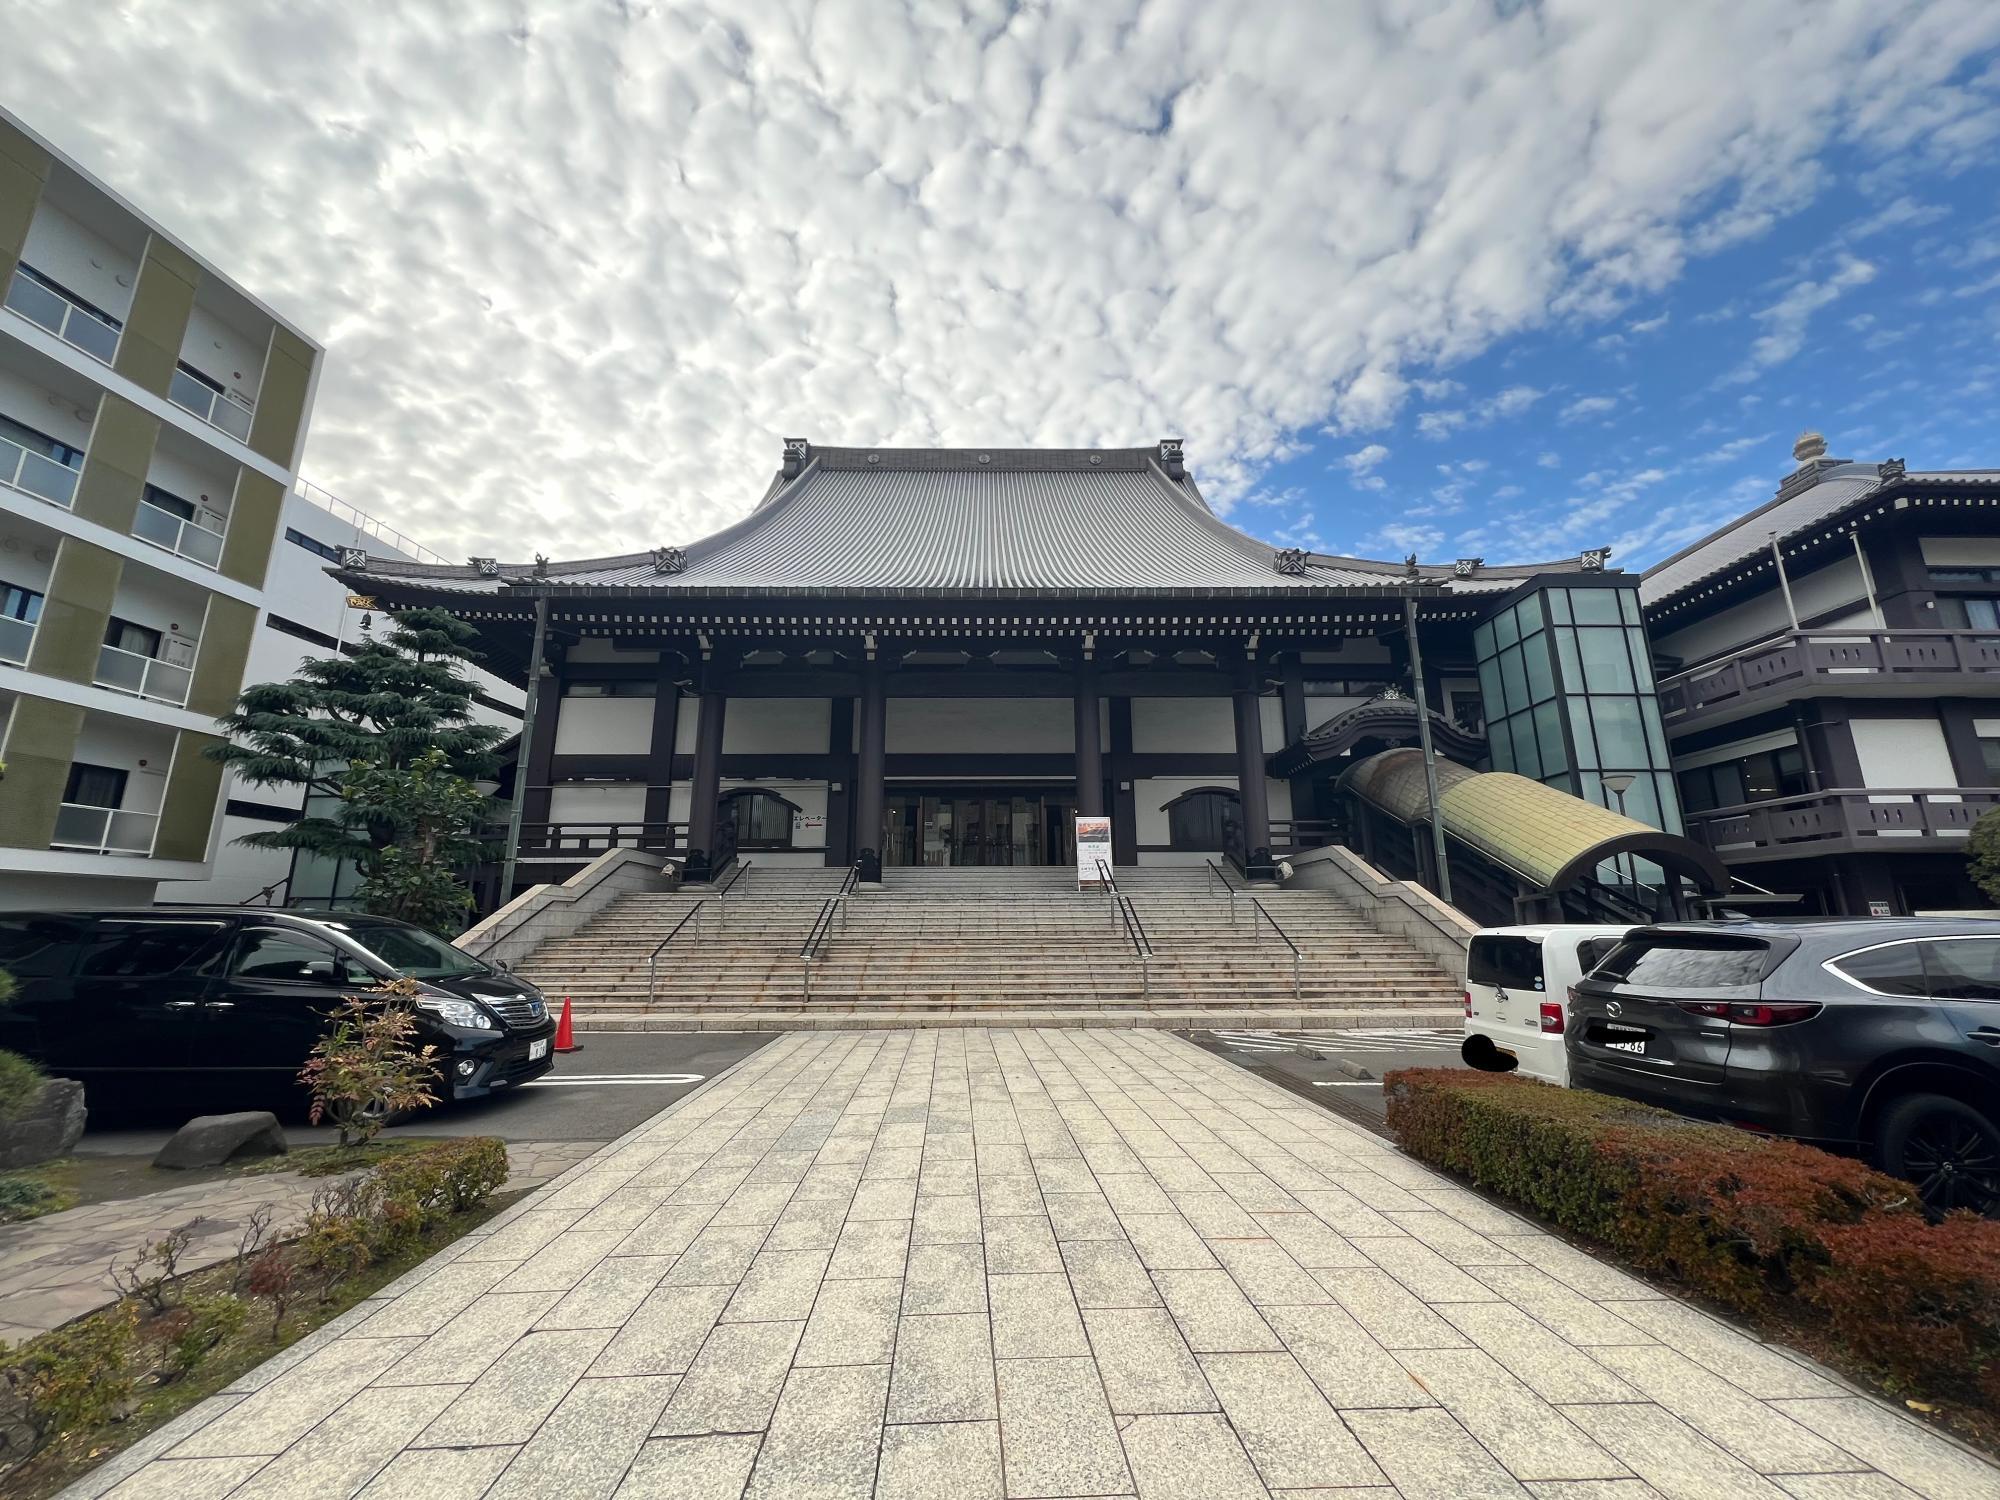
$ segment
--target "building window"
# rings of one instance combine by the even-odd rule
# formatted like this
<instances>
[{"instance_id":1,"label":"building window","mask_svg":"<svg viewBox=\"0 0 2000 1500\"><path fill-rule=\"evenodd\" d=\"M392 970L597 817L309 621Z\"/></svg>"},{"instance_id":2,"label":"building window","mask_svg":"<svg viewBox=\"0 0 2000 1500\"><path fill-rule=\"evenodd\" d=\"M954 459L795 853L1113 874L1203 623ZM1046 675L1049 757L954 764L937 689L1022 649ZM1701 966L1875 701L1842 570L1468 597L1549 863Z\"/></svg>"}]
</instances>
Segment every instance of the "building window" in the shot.
<instances>
[{"instance_id":1,"label":"building window","mask_svg":"<svg viewBox=\"0 0 2000 1500\"><path fill-rule=\"evenodd\" d=\"M1987 726L1994 721L1980 721L1977 726L1979 748L1983 766L1990 784L2000 786L2000 724L1990 730Z\"/></svg>"},{"instance_id":2,"label":"building window","mask_svg":"<svg viewBox=\"0 0 2000 1500\"><path fill-rule=\"evenodd\" d=\"M0 618L7 618L32 624L38 620L44 598L42 593L0 582Z\"/></svg>"},{"instance_id":3,"label":"building window","mask_svg":"<svg viewBox=\"0 0 2000 1500\"><path fill-rule=\"evenodd\" d=\"M336 547L317 540L294 528L287 527L284 534L286 540L328 560L336 562L340 561L340 550Z\"/></svg>"},{"instance_id":4,"label":"building window","mask_svg":"<svg viewBox=\"0 0 2000 1500\"><path fill-rule=\"evenodd\" d=\"M1684 809L1692 813L1806 794L1811 790L1803 753L1796 745L1680 772L1678 779Z\"/></svg>"},{"instance_id":5,"label":"building window","mask_svg":"<svg viewBox=\"0 0 2000 1500\"><path fill-rule=\"evenodd\" d=\"M1199 788L1183 794L1162 808L1168 815L1169 846L1173 849L1200 852L1220 852L1226 847L1225 829L1238 823L1239 796L1235 791L1219 788Z\"/></svg>"},{"instance_id":6,"label":"building window","mask_svg":"<svg viewBox=\"0 0 2000 1500\"><path fill-rule=\"evenodd\" d=\"M126 770L78 762L71 765L63 798L64 802L76 805L116 809L121 808L129 774Z\"/></svg>"},{"instance_id":7,"label":"building window","mask_svg":"<svg viewBox=\"0 0 2000 1500\"><path fill-rule=\"evenodd\" d=\"M0 438L72 469L80 468L84 455L83 450L57 440L31 427L0 415Z\"/></svg>"},{"instance_id":8,"label":"building window","mask_svg":"<svg viewBox=\"0 0 2000 1500\"><path fill-rule=\"evenodd\" d=\"M1990 630L2000 629L2000 598L1965 595L1940 594L1936 601L1940 623L1946 628L1957 629Z\"/></svg>"},{"instance_id":9,"label":"building window","mask_svg":"<svg viewBox=\"0 0 2000 1500\"><path fill-rule=\"evenodd\" d=\"M195 520L196 508L191 502L148 482L142 492L145 502L186 522Z\"/></svg>"},{"instance_id":10,"label":"building window","mask_svg":"<svg viewBox=\"0 0 2000 1500\"><path fill-rule=\"evenodd\" d=\"M564 682L562 696L566 698L602 698L606 697L651 698L656 696L657 683L653 679L633 678L595 680L568 680Z\"/></svg>"},{"instance_id":11,"label":"building window","mask_svg":"<svg viewBox=\"0 0 2000 1500\"><path fill-rule=\"evenodd\" d=\"M112 616L108 623L104 641L105 645L143 657L157 658L163 638L161 631Z\"/></svg>"},{"instance_id":12,"label":"building window","mask_svg":"<svg viewBox=\"0 0 2000 1500\"><path fill-rule=\"evenodd\" d=\"M738 849L782 850L792 848L793 814L798 811L796 805L777 795L759 790L742 790L724 796L725 813L735 821Z\"/></svg>"}]
</instances>

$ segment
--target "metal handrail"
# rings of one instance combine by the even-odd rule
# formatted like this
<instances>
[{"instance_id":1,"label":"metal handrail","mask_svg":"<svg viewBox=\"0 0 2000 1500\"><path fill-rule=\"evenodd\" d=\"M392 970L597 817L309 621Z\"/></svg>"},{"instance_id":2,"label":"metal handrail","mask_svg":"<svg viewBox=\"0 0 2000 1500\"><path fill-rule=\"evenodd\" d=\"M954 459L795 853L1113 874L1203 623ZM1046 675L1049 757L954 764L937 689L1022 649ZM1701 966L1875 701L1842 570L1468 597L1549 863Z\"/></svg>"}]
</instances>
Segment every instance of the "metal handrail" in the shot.
<instances>
[{"instance_id":1,"label":"metal handrail","mask_svg":"<svg viewBox=\"0 0 2000 1500\"><path fill-rule=\"evenodd\" d=\"M1231 883L1215 860L1204 860L1205 874L1220 884L1230 903L1230 921L1233 927L1237 920L1237 899L1241 893L1240 889ZM1207 891L1206 880L1204 890Z\"/></svg>"},{"instance_id":2,"label":"metal handrail","mask_svg":"<svg viewBox=\"0 0 2000 1500\"><path fill-rule=\"evenodd\" d=\"M1110 868L1104 860L1097 858L1094 862L1098 873L1100 884L1111 895L1114 907L1113 919L1114 925L1118 919L1115 907L1120 898L1119 888Z\"/></svg>"},{"instance_id":3,"label":"metal handrail","mask_svg":"<svg viewBox=\"0 0 2000 1500\"><path fill-rule=\"evenodd\" d=\"M1292 979L1293 997L1296 1002L1301 996L1301 950L1265 907L1260 899L1253 896L1249 901L1256 915L1261 915L1290 950L1292 961ZM1253 931L1261 938L1261 928L1257 926L1253 915Z\"/></svg>"},{"instance_id":4,"label":"metal handrail","mask_svg":"<svg viewBox=\"0 0 2000 1500\"><path fill-rule=\"evenodd\" d=\"M830 939L835 925L844 925L847 899L858 883L860 871L858 864L850 868L838 892L824 902L800 951L799 958L802 964L803 1000L810 1003L813 966L822 958L821 950Z\"/></svg>"},{"instance_id":5,"label":"metal handrail","mask_svg":"<svg viewBox=\"0 0 2000 1500\"><path fill-rule=\"evenodd\" d=\"M741 860L723 881L716 885L709 898L715 904L715 926L719 930L726 925L726 908L723 904L732 891L738 887L752 866L753 861Z\"/></svg>"},{"instance_id":6,"label":"metal handrail","mask_svg":"<svg viewBox=\"0 0 2000 1500\"><path fill-rule=\"evenodd\" d=\"M1126 935L1132 944L1141 968L1142 982L1142 998L1150 998L1150 962L1153 956L1153 949L1130 897L1116 896L1115 901Z\"/></svg>"},{"instance_id":7,"label":"metal handrail","mask_svg":"<svg viewBox=\"0 0 2000 1500\"><path fill-rule=\"evenodd\" d=\"M652 951L648 958L648 1004L652 1003L655 995L657 963L662 952L699 914L706 901L699 901L690 907L680 920Z\"/></svg>"}]
</instances>

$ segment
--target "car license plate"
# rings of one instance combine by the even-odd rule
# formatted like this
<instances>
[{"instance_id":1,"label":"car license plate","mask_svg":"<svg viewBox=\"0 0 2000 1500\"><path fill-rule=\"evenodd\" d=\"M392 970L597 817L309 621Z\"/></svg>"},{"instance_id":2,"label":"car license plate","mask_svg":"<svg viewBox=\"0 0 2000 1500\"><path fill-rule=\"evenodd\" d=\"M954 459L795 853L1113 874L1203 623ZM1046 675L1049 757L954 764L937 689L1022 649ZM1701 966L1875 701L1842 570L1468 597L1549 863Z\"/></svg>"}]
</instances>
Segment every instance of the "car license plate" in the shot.
<instances>
[{"instance_id":1,"label":"car license plate","mask_svg":"<svg viewBox=\"0 0 2000 1500\"><path fill-rule=\"evenodd\" d=\"M533 1061L539 1060L548 1055L549 1045L549 1040L545 1038L539 1040L531 1041L528 1046L527 1059Z\"/></svg>"},{"instance_id":2,"label":"car license plate","mask_svg":"<svg viewBox=\"0 0 2000 1500\"><path fill-rule=\"evenodd\" d=\"M1643 1055L1647 1049L1647 1042L1642 1039L1633 1041L1606 1041L1601 1044L1613 1050Z\"/></svg>"}]
</instances>

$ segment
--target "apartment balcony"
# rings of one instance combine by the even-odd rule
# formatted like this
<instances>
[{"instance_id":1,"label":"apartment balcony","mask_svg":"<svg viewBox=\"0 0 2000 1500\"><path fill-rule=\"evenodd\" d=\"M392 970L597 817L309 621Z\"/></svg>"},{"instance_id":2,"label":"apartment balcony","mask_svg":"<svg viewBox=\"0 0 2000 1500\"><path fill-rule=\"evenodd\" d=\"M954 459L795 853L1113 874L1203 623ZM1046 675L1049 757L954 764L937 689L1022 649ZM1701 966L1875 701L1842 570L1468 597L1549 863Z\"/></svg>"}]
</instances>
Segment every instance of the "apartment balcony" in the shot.
<instances>
[{"instance_id":1,"label":"apartment balcony","mask_svg":"<svg viewBox=\"0 0 2000 1500\"><path fill-rule=\"evenodd\" d=\"M0 485L4 485L66 509L72 506L80 471L81 457L75 467L30 450L8 439L0 438Z\"/></svg>"},{"instance_id":2,"label":"apartment balcony","mask_svg":"<svg viewBox=\"0 0 2000 1500\"><path fill-rule=\"evenodd\" d=\"M177 707L185 706L192 681L192 654L187 666L106 644L101 648L94 679L96 685Z\"/></svg>"},{"instance_id":3,"label":"apartment balcony","mask_svg":"<svg viewBox=\"0 0 2000 1500\"><path fill-rule=\"evenodd\" d=\"M1787 859L1818 854L1852 852L1935 852L1942 848L1963 850L1965 840L1980 817L2000 804L2000 791L1989 789L1838 789L1685 815L1687 836L1703 842L1731 864Z\"/></svg>"},{"instance_id":4,"label":"apartment balcony","mask_svg":"<svg viewBox=\"0 0 2000 1500\"><path fill-rule=\"evenodd\" d=\"M116 354L122 325L115 319L64 292L23 262L16 270L3 305L67 343L109 365Z\"/></svg>"},{"instance_id":5,"label":"apartment balcony","mask_svg":"<svg viewBox=\"0 0 2000 1500\"><path fill-rule=\"evenodd\" d=\"M36 622L0 614L0 664L22 667L26 667L36 630Z\"/></svg>"},{"instance_id":6,"label":"apartment balcony","mask_svg":"<svg viewBox=\"0 0 2000 1500\"><path fill-rule=\"evenodd\" d=\"M185 518L145 497L138 505L131 534L138 539L210 568L218 568L224 545L226 521L209 511L199 510L192 518Z\"/></svg>"},{"instance_id":7,"label":"apartment balcony","mask_svg":"<svg viewBox=\"0 0 2000 1500\"><path fill-rule=\"evenodd\" d=\"M51 848L114 855L150 856L153 850L159 819L158 813L65 802L59 804Z\"/></svg>"},{"instance_id":8,"label":"apartment balcony","mask_svg":"<svg viewBox=\"0 0 2000 1500\"><path fill-rule=\"evenodd\" d=\"M1663 724L1670 732L1718 724L1769 710L1785 699L1822 695L1868 697L1935 695L1940 689L1986 693L2000 683L2000 633L1964 630L1842 630L1792 632L1749 646L1660 680L1657 692Z\"/></svg>"},{"instance_id":9,"label":"apartment balcony","mask_svg":"<svg viewBox=\"0 0 2000 1500\"><path fill-rule=\"evenodd\" d=\"M176 369L169 386L169 398L175 405L238 440L247 442L253 422L254 404L242 397L219 388L184 363Z\"/></svg>"}]
</instances>

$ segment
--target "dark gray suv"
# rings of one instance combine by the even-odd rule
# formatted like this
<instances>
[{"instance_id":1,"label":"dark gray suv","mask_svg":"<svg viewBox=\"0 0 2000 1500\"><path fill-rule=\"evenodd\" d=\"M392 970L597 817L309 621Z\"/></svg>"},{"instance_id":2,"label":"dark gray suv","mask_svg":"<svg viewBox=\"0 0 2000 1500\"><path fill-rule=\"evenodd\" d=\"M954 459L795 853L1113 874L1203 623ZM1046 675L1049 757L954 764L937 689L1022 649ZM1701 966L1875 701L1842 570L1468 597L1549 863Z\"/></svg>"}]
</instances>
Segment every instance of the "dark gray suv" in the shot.
<instances>
[{"instance_id":1,"label":"dark gray suv","mask_svg":"<svg viewBox=\"0 0 2000 1500\"><path fill-rule=\"evenodd\" d=\"M1573 1085L1866 1155L1885 1170L1917 1185L1933 1209L1965 1208L2000 1217L2000 921L1879 920L1795 923L1748 922L1672 924L1636 929L1572 989L1565 1039Z\"/></svg>"}]
</instances>

